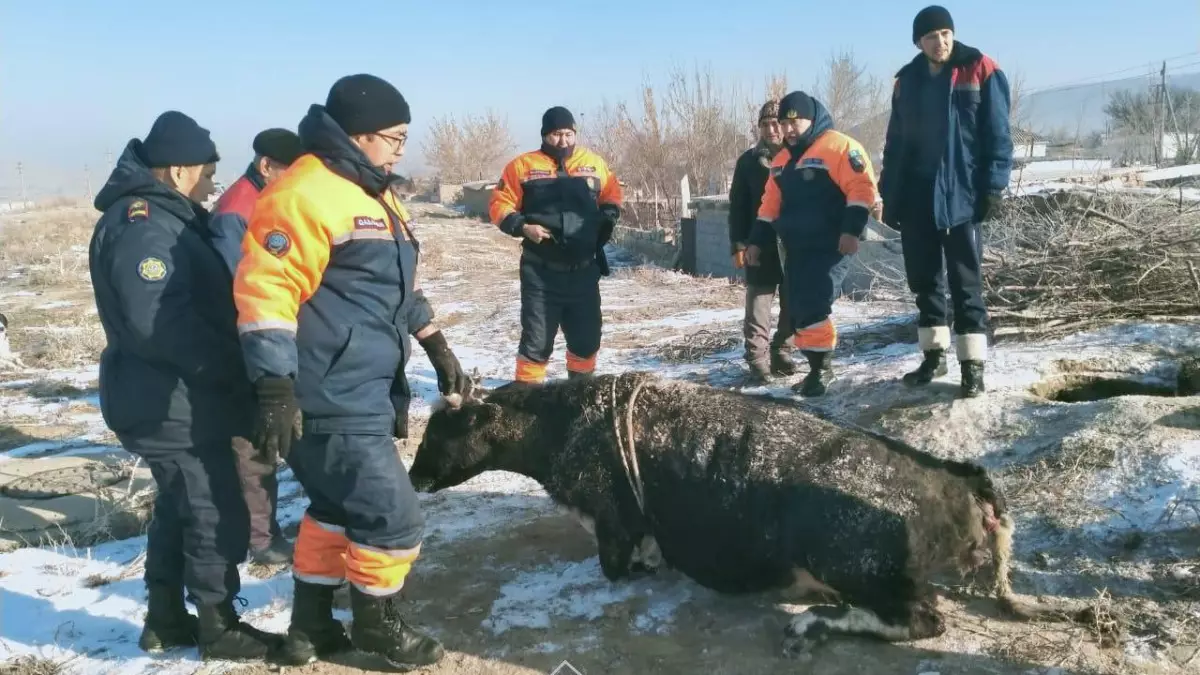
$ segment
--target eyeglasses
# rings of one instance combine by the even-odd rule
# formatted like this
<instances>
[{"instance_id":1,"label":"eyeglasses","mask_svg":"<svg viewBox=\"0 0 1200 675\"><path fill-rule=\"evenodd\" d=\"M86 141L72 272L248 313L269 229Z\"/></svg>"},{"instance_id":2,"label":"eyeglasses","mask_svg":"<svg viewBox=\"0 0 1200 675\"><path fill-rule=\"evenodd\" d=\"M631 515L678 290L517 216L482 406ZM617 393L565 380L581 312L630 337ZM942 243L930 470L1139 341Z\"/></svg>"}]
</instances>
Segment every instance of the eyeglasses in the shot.
<instances>
[{"instance_id":1,"label":"eyeglasses","mask_svg":"<svg viewBox=\"0 0 1200 675\"><path fill-rule=\"evenodd\" d=\"M395 148L391 151L396 154L405 146L408 138L407 134L400 136L393 136L377 132L374 134L386 140Z\"/></svg>"}]
</instances>

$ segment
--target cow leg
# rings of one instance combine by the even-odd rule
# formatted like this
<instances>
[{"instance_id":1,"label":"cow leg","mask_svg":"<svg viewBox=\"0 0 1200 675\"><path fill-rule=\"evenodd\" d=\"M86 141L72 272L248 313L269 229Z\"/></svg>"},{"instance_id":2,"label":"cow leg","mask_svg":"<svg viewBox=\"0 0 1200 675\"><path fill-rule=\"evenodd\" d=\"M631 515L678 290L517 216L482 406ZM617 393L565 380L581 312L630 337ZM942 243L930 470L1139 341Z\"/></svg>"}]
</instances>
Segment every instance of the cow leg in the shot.
<instances>
[{"instance_id":1,"label":"cow leg","mask_svg":"<svg viewBox=\"0 0 1200 675\"><path fill-rule=\"evenodd\" d=\"M785 632L784 651L786 655L806 660L810 658L812 650L833 634L866 636L890 642L925 639L939 636L945 632L944 619L931 600L914 601L895 607L880 607L876 609L847 605L821 605L812 607L792 619Z\"/></svg>"},{"instance_id":2,"label":"cow leg","mask_svg":"<svg viewBox=\"0 0 1200 675\"><path fill-rule=\"evenodd\" d=\"M635 536L623 527L615 514L598 516L595 522L595 531L599 552L600 565L605 576L610 582L629 577L637 541Z\"/></svg>"}]
</instances>

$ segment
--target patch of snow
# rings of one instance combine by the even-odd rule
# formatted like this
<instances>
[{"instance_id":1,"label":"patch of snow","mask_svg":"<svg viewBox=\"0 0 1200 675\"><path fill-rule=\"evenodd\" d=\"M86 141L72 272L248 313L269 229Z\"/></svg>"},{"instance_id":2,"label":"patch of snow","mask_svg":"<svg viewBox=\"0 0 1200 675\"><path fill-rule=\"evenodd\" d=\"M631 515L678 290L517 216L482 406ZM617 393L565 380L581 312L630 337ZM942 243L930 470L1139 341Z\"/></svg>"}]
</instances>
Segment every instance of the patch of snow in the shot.
<instances>
[{"instance_id":1,"label":"patch of snow","mask_svg":"<svg viewBox=\"0 0 1200 675\"><path fill-rule=\"evenodd\" d=\"M6 294L9 297L36 297L39 293L28 291L19 291ZM9 278L14 278L19 275L10 275Z\"/></svg>"},{"instance_id":2,"label":"patch of snow","mask_svg":"<svg viewBox=\"0 0 1200 675\"><path fill-rule=\"evenodd\" d=\"M46 310L63 308L75 306L77 303L69 301L54 301L42 304L34 307L34 309L41 310Z\"/></svg>"},{"instance_id":3,"label":"patch of snow","mask_svg":"<svg viewBox=\"0 0 1200 675\"><path fill-rule=\"evenodd\" d=\"M593 620L603 617L606 606L627 600L634 595L634 584L614 585L603 576L597 556L582 561L560 563L536 570L521 573L512 581L501 587L500 596L492 605L490 616L482 622L484 626L497 635L514 628L550 628L552 618L584 619Z\"/></svg>"}]
</instances>

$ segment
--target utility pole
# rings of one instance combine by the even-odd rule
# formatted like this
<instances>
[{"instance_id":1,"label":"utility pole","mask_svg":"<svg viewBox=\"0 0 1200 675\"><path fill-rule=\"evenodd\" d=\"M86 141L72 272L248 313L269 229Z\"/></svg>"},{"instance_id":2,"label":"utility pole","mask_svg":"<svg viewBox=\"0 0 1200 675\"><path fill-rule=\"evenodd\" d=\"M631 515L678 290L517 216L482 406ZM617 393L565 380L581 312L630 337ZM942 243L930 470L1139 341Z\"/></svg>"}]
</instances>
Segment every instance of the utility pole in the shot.
<instances>
[{"instance_id":1,"label":"utility pole","mask_svg":"<svg viewBox=\"0 0 1200 675\"><path fill-rule=\"evenodd\" d=\"M85 189L85 193L87 200L91 201L92 197L92 193L89 168L87 164L84 165Z\"/></svg>"},{"instance_id":2,"label":"utility pole","mask_svg":"<svg viewBox=\"0 0 1200 675\"><path fill-rule=\"evenodd\" d=\"M1165 132L1165 112L1164 108L1166 99L1166 62L1163 61L1160 73L1160 82L1158 86L1156 98L1156 119L1154 144L1155 152L1155 166L1162 164L1162 143Z\"/></svg>"},{"instance_id":3,"label":"utility pole","mask_svg":"<svg viewBox=\"0 0 1200 675\"><path fill-rule=\"evenodd\" d=\"M23 208L27 200L25 180L23 174L23 164L19 161L16 166L20 184L20 191L22 206Z\"/></svg>"}]
</instances>

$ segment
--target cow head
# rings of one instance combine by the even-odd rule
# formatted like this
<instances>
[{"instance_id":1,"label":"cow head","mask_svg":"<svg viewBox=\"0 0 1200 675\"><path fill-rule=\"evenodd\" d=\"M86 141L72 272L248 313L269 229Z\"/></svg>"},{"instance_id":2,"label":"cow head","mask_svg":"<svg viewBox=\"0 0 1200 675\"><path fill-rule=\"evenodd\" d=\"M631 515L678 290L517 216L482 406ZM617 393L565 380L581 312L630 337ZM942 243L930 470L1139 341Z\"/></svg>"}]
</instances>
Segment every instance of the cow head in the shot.
<instances>
[{"instance_id":1,"label":"cow head","mask_svg":"<svg viewBox=\"0 0 1200 675\"><path fill-rule=\"evenodd\" d=\"M471 397L459 403L439 406L432 412L409 473L414 488L422 492L434 492L460 484L495 466L495 454L500 450L490 437L489 430L501 417L501 406Z\"/></svg>"}]
</instances>

